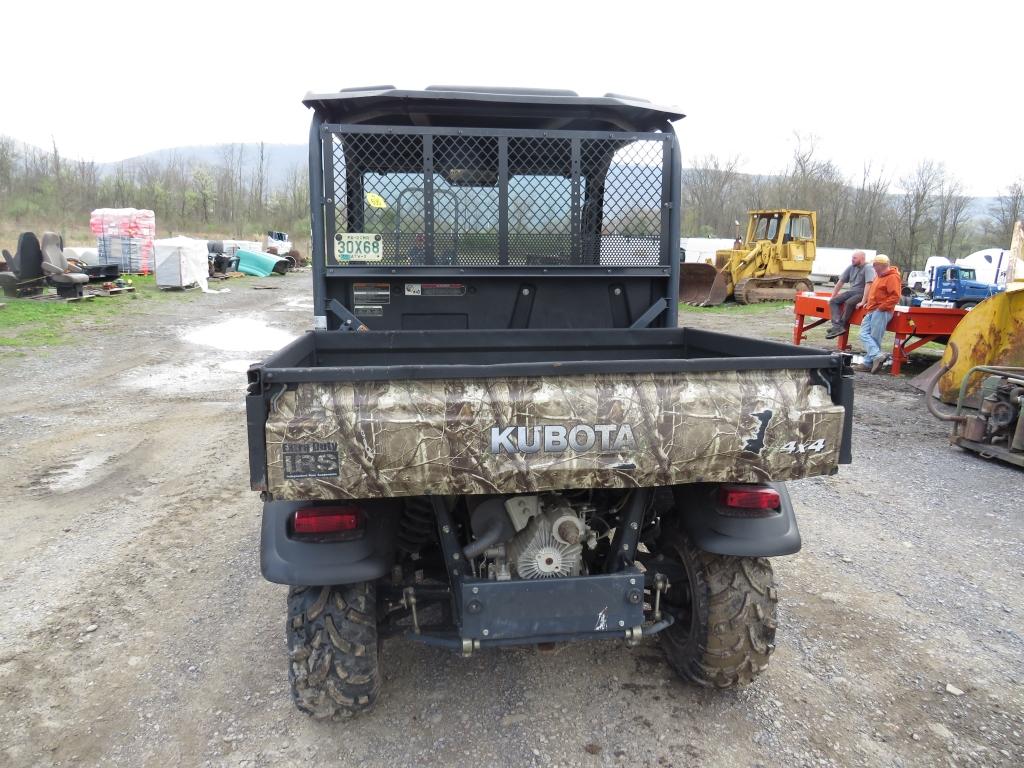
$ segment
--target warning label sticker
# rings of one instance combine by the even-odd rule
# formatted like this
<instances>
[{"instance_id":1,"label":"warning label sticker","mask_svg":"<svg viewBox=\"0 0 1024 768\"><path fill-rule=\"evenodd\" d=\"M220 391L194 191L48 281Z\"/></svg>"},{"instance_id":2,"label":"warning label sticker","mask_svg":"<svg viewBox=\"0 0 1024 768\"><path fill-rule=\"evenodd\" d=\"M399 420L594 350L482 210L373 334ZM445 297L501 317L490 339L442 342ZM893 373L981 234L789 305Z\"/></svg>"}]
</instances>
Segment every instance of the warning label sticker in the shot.
<instances>
[{"instance_id":1,"label":"warning label sticker","mask_svg":"<svg viewBox=\"0 0 1024 768\"><path fill-rule=\"evenodd\" d=\"M466 285L457 283L405 283L405 296L444 296L448 297L463 296L466 294Z\"/></svg>"},{"instance_id":2,"label":"warning label sticker","mask_svg":"<svg viewBox=\"0 0 1024 768\"><path fill-rule=\"evenodd\" d=\"M354 314L366 316L383 316L383 305L368 305L354 304Z\"/></svg>"},{"instance_id":3,"label":"warning label sticker","mask_svg":"<svg viewBox=\"0 0 1024 768\"><path fill-rule=\"evenodd\" d=\"M389 304L391 292L390 283L353 283L353 292L354 304Z\"/></svg>"}]
</instances>

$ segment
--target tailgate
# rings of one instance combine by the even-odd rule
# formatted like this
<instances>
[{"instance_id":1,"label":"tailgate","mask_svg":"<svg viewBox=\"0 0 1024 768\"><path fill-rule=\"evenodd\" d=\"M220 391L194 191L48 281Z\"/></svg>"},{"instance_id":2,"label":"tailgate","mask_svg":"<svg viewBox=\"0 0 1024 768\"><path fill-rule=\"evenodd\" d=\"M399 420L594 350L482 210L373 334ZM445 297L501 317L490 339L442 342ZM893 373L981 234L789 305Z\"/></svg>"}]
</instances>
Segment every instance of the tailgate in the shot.
<instances>
[{"instance_id":1,"label":"tailgate","mask_svg":"<svg viewBox=\"0 0 1024 768\"><path fill-rule=\"evenodd\" d=\"M434 494L520 493L572 488L657 486L694 482L756 482L789 480L834 472L840 459L845 408L835 403L817 371L804 369L757 370L371 381L304 381L272 388L265 425L265 489L277 499L369 498ZM250 422L250 438L260 426Z\"/></svg>"}]
</instances>

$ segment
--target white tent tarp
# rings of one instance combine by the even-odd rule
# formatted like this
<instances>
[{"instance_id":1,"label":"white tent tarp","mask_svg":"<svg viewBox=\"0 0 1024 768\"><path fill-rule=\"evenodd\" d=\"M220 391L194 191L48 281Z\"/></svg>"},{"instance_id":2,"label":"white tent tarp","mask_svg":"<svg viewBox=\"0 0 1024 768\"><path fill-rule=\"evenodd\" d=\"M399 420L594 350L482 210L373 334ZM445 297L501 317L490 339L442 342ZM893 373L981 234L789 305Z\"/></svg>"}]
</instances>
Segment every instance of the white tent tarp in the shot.
<instances>
[{"instance_id":1,"label":"white tent tarp","mask_svg":"<svg viewBox=\"0 0 1024 768\"><path fill-rule=\"evenodd\" d=\"M155 240L155 270L157 287L184 287L198 285L203 292L207 292L209 268L207 241L180 236L178 237Z\"/></svg>"}]
</instances>

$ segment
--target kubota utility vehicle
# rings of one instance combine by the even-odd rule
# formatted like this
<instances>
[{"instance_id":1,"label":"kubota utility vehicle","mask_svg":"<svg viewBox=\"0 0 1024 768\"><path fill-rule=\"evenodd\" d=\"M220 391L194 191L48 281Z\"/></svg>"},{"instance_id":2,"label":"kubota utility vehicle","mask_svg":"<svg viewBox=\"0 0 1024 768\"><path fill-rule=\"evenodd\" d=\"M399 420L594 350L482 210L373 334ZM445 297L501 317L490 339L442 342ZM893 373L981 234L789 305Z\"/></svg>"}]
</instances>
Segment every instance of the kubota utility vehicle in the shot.
<instances>
[{"instance_id":1,"label":"kubota utility vehicle","mask_svg":"<svg viewBox=\"0 0 1024 768\"><path fill-rule=\"evenodd\" d=\"M747 683L766 668L775 643L777 592L768 558L797 552L801 540L784 481L833 473L851 458L852 377L842 354L677 326L680 150L672 125L682 114L627 96L584 98L568 91L440 87L417 91L380 87L308 95L315 329L250 369L247 407L252 487L264 497L260 566L266 579L289 586L287 628L290 682L297 707L317 717L341 717L372 707L381 689L378 643L399 637L471 655L501 646L602 639L633 645L659 635L669 663L685 678L718 688Z\"/></svg>"}]
</instances>

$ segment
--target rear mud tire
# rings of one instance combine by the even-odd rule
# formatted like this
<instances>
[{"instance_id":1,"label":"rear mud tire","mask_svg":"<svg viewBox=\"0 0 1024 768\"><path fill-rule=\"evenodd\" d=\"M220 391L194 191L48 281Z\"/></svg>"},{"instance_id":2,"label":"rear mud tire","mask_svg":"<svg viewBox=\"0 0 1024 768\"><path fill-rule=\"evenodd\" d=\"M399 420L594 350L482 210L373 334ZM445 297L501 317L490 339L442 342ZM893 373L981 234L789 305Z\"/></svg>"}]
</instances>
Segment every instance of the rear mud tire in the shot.
<instances>
[{"instance_id":1,"label":"rear mud tire","mask_svg":"<svg viewBox=\"0 0 1024 768\"><path fill-rule=\"evenodd\" d=\"M765 558L736 557L713 554L697 549L684 533L674 531L667 534L661 545L662 554L683 563L690 584L673 584L666 595L666 605L676 616L676 622L659 636L669 663L682 678L703 686L723 689L748 685L766 669L775 647L777 592L770 562Z\"/></svg>"},{"instance_id":2,"label":"rear mud tire","mask_svg":"<svg viewBox=\"0 0 1024 768\"><path fill-rule=\"evenodd\" d=\"M380 688L375 588L371 582L350 585L315 587L293 587L289 588L287 632L289 656L289 675L292 697L298 709L317 719L344 719L371 709L377 700Z\"/></svg>"}]
</instances>

